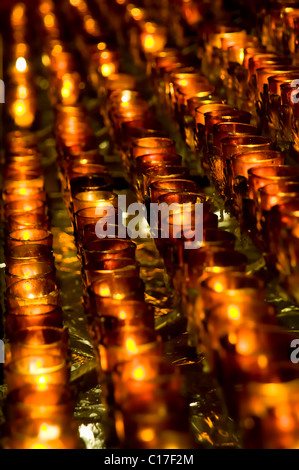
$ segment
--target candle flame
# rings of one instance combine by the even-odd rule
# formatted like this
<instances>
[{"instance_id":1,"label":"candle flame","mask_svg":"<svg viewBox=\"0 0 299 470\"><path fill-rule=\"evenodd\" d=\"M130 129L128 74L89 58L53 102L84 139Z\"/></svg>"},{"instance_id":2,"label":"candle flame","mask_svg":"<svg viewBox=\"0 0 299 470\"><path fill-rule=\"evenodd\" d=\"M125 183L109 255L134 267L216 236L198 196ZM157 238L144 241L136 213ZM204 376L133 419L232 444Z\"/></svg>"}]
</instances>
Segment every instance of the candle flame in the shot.
<instances>
[{"instance_id":1,"label":"candle flame","mask_svg":"<svg viewBox=\"0 0 299 470\"><path fill-rule=\"evenodd\" d=\"M37 377L36 380L38 388L39 391L43 391L47 389L48 385L47 385L49 381L49 376L47 375L41 375Z\"/></svg>"},{"instance_id":2,"label":"candle flame","mask_svg":"<svg viewBox=\"0 0 299 470\"><path fill-rule=\"evenodd\" d=\"M127 315L125 311L121 311L119 314L119 318L123 320L126 319Z\"/></svg>"},{"instance_id":3,"label":"candle flame","mask_svg":"<svg viewBox=\"0 0 299 470\"><path fill-rule=\"evenodd\" d=\"M99 42L97 46L98 50L102 50L106 49L107 46L105 42Z\"/></svg>"},{"instance_id":4,"label":"candle flame","mask_svg":"<svg viewBox=\"0 0 299 470\"><path fill-rule=\"evenodd\" d=\"M114 73L115 69L115 67L113 63L109 63L111 64L103 64L101 68L101 74L105 77L107 77Z\"/></svg>"},{"instance_id":5,"label":"candle flame","mask_svg":"<svg viewBox=\"0 0 299 470\"><path fill-rule=\"evenodd\" d=\"M49 29L54 27L55 23L55 18L54 14L50 13L46 14L48 15L45 15L44 19L43 19L45 27Z\"/></svg>"},{"instance_id":6,"label":"candle flame","mask_svg":"<svg viewBox=\"0 0 299 470\"><path fill-rule=\"evenodd\" d=\"M142 12L139 8L135 7L131 9L131 15L133 16L134 20L138 21L142 19Z\"/></svg>"},{"instance_id":7,"label":"candle flame","mask_svg":"<svg viewBox=\"0 0 299 470\"><path fill-rule=\"evenodd\" d=\"M45 444L41 443L36 443L32 445L31 448L33 450L49 449L49 446Z\"/></svg>"},{"instance_id":8,"label":"candle flame","mask_svg":"<svg viewBox=\"0 0 299 470\"><path fill-rule=\"evenodd\" d=\"M21 85L18 88L17 94L18 92L18 96L20 99L24 99L27 98L28 94L27 89L25 86Z\"/></svg>"},{"instance_id":9,"label":"candle flame","mask_svg":"<svg viewBox=\"0 0 299 470\"><path fill-rule=\"evenodd\" d=\"M149 442L153 440L155 436L154 430L150 428L147 428L140 430L139 435L140 439L144 442Z\"/></svg>"},{"instance_id":10,"label":"candle flame","mask_svg":"<svg viewBox=\"0 0 299 470\"><path fill-rule=\"evenodd\" d=\"M262 354L258 356L258 366L262 369L266 368L268 365L268 358L264 355Z\"/></svg>"},{"instance_id":11,"label":"candle flame","mask_svg":"<svg viewBox=\"0 0 299 470\"><path fill-rule=\"evenodd\" d=\"M26 106L24 101L20 100L17 100L14 107L15 111L15 114L18 116L23 116L26 112Z\"/></svg>"},{"instance_id":12,"label":"candle flame","mask_svg":"<svg viewBox=\"0 0 299 470\"><path fill-rule=\"evenodd\" d=\"M25 72L27 68L27 63L25 58L23 57L18 57L18 59L16 61L16 68L18 72Z\"/></svg>"},{"instance_id":13,"label":"candle flame","mask_svg":"<svg viewBox=\"0 0 299 470\"><path fill-rule=\"evenodd\" d=\"M100 288L100 296L104 297L108 297L112 294L111 293L109 286L104 286Z\"/></svg>"},{"instance_id":14,"label":"candle flame","mask_svg":"<svg viewBox=\"0 0 299 470\"><path fill-rule=\"evenodd\" d=\"M222 292L224 289L222 284L220 283L222 282L216 282L214 286L214 290L217 292Z\"/></svg>"},{"instance_id":15,"label":"candle flame","mask_svg":"<svg viewBox=\"0 0 299 470\"><path fill-rule=\"evenodd\" d=\"M124 298L123 294L119 293L115 294L115 299L120 300L122 300Z\"/></svg>"},{"instance_id":16,"label":"candle flame","mask_svg":"<svg viewBox=\"0 0 299 470\"><path fill-rule=\"evenodd\" d=\"M26 189L28 188L20 188L19 190L19 194L22 195L27 195L28 190Z\"/></svg>"},{"instance_id":17,"label":"candle flame","mask_svg":"<svg viewBox=\"0 0 299 470\"><path fill-rule=\"evenodd\" d=\"M227 313L229 318L233 320L239 320L240 318L240 311L238 307L233 305L229 305Z\"/></svg>"},{"instance_id":18,"label":"candle flame","mask_svg":"<svg viewBox=\"0 0 299 470\"><path fill-rule=\"evenodd\" d=\"M137 347L135 342L134 339L130 338L127 338L125 345L126 348L129 353L137 353Z\"/></svg>"},{"instance_id":19,"label":"candle flame","mask_svg":"<svg viewBox=\"0 0 299 470\"><path fill-rule=\"evenodd\" d=\"M28 241L30 238L30 232L27 230L26 229L23 233L23 240Z\"/></svg>"},{"instance_id":20,"label":"candle flame","mask_svg":"<svg viewBox=\"0 0 299 470\"><path fill-rule=\"evenodd\" d=\"M145 376L145 371L143 367L141 366L139 366L134 369L133 374L134 379L139 380L143 380Z\"/></svg>"},{"instance_id":21,"label":"candle flame","mask_svg":"<svg viewBox=\"0 0 299 470\"><path fill-rule=\"evenodd\" d=\"M146 36L144 40L144 45L146 49L153 49L155 45L155 41L153 36L151 35L146 35Z\"/></svg>"},{"instance_id":22,"label":"candle flame","mask_svg":"<svg viewBox=\"0 0 299 470\"><path fill-rule=\"evenodd\" d=\"M235 333L229 333L228 340L231 344L236 344L237 342L237 337Z\"/></svg>"},{"instance_id":23,"label":"candle flame","mask_svg":"<svg viewBox=\"0 0 299 470\"><path fill-rule=\"evenodd\" d=\"M54 425L50 425L46 423L42 423L40 426L38 436L39 439L44 440L53 440L58 438L60 434L60 430L58 426Z\"/></svg>"}]
</instances>

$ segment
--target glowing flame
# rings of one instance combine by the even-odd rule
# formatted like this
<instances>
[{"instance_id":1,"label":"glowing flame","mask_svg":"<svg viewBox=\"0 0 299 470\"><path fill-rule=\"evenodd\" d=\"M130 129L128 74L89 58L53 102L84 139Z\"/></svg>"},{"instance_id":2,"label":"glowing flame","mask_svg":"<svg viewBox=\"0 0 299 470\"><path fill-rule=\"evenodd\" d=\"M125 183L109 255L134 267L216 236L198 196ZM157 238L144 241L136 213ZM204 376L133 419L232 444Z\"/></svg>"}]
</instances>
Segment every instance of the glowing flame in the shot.
<instances>
[{"instance_id":1,"label":"glowing flame","mask_svg":"<svg viewBox=\"0 0 299 470\"><path fill-rule=\"evenodd\" d=\"M146 36L144 40L144 45L146 49L153 49L155 45L155 40L153 36L151 35L146 35Z\"/></svg>"},{"instance_id":2,"label":"glowing flame","mask_svg":"<svg viewBox=\"0 0 299 470\"><path fill-rule=\"evenodd\" d=\"M18 72L25 72L27 68L27 62L25 58L23 57L18 57L18 59L16 61L16 68Z\"/></svg>"},{"instance_id":3,"label":"glowing flame","mask_svg":"<svg viewBox=\"0 0 299 470\"><path fill-rule=\"evenodd\" d=\"M115 294L115 299L120 300L122 300L124 298L123 294L119 293Z\"/></svg>"},{"instance_id":4,"label":"glowing flame","mask_svg":"<svg viewBox=\"0 0 299 470\"><path fill-rule=\"evenodd\" d=\"M235 333L229 333L228 340L231 344L236 344L237 342L237 337Z\"/></svg>"},{"instance_id":5,"label":"glowing flame","mask_svg":"<svg viewBox=\"0 0 299 470\"><path fill-rule=\"evenodd\" d=\"M110 286L105 286L100 288L100 296L105 297L109 297L111 295L111 291L109 287Z\"/></svg>"},{"instance_id":6,"label":"glowing flame","mask_svg":"<svg viewBox=\"0 0 299 470\"><path fill-rule=\"evenodd\" d=\"M46 15L45 14L44 21L45 27L49 29L54 27L55 23L55 18L54 14L50 13Z\"/></svg>"},{"instance_id":7,"label":"glowing flame","mask_svg":"<svg viewBox=\"0 0 299 470\"><path fill-rule=\"evenodd\" d=\"M49 449L49 446L45 444L41 443L36 443L32 445L31 448L33 450Z\"/></svg>"},{"instance_id":8,"label":"glowing flame","mask_svg":"<svg viewBox=\"0 0 299 470\"><path fill-rule=\"evenodd\" d=\"M30 238L30 232L27 230L23 232L23 240L28 241Z\"/></svg>"},{"instance_id":9,"label":"glowing flame","mask_svg":"<svg viewBox=\"0 0 299 470\"><path fill-rule=\"evenodd\" d=\"M135 342L134 339L130 338L127 338L126 343L125 341L125 346L128 352L131 353L137 353L137 347Z\"/></svg>"},{"instance_id":10,"label":"glowing flame","mask_svg":"<svg viewBox=\"0 0 299 470\"><path fill-rule=\"evenodd\" d=\"M119 318L123 320L126 319L127 315L125 311L121 311L119 314Z\"/></svg>"},{"instance_id":11,"label":"glowing flame","mask_svg":"<svg viewBox=\"0 0 299 470\"><path fill-rule=\"evenodd\" d=\"M131 9L131 15L133 16L134 20L138 21L142 19L142 12L139 8L135 7Z\"/></svg>"},{"instance_id":12,"label":"glowing flame","mask_svg":"<svg viewBox=\"0 0 299 470\"><path fill-rule=\"evenodd\" d=\"M104 51L104 53L103 51L101 55L102 59L103 59L105 60L109 58L110 54L108 51Z\"/></svg>"},{"instance_id":13,"label":"glowing flame","mask_svg":"<svg viewBox=\"0 0 299 470\"><path fill-rule=\"evenodd\" d=\"M128 103L128 102L130 99L130 92L127 90L128 91L124 91L122 96L121 99L122 103Z\"/></svg>"},{"instance_id":14,"label":"glowing flame","mask_svg":"<svg viewBox=\"0 0 299 470\"><path fill-rule=\"evenodd\" d=\"M229 305L227 313L229 318L233 320L239 320L240 318L240 311L238 307L233 305Z\"/></svg>"},{"instance_id":15,"label":"glowing flame","mask_svg":"<svg viewBox=\"0 0 299 470\"><path fill-rule=\"evenodd\" d=\"M274 196L270 198L270 202L271 206L275 206L278 202L278 198L275 196Z\"/></svg>"},{"instance_id":16,"label":"glowing flame","mask_svg":"<svg viewBox=\"0 0 299 470\"><path fill-rule=\"evenodd\" d=\"M58 438L60 434L60 430L58 426L54 425L50 425L46 423L42 423L40 426L39 432L38 434L38 438L42 440L53 440Z\"/></svg>"},{"instance_id":17,"label":"glowing flame","mask_svg":"<svg viewBox=\"0 0 299 470\"><path fill-rule=\"evenodd\" d=\"M27 88L25 86L21 85L18 88L17 92L18 96L20 99L24 99L27 98L28 94Z\"/></svg>"},{"instance_id":18,"label":"glowing flame","mask_svg":"<svg viewBox=\"0 0 299 470\"><path fill-rule=\"evenodd\" d=\"M214 286L214 290L217 292L222 292L224 289L222 284L220 283L222 282L216 282Z\"/></svg>"},{"instance_id":19,"label":"glowing flame","mask_svg":"<svg viewBox=\"0 0 299 470\"><path fill-rule=\"evenodd\" d=\"M101 73L104 77L108 77L109 76L115 72L115 67L113 63L109 63L111 64L103 64L101 67Z\"/></svg>"},{"instance_id":20,"label":"glowing flame","mask_svg":"<svg viewBox=\"0 0 299 470\"><path fill-rule=\"evenodd\" d=\"M42 391L46 390L48 385L47 385L49 381L49 376L47 375L41 375L37 377L36 380L38 388L38 390Z\"/></svg>"},{"instance_id":21,"label":"glowing flame","mask_svg":"<svg viewBox=\"0 0 299 470\"><path fill-rule=\"evenodd\" d=\"M143 380L145 376L145 371L143 367L141 366L139 366L134 369L133 374L134 379L139 380Z\"/></svg>"},{"instance_id":22,"label":"glowing flame","mask_svg":"<svg viewBox=\"0 0 299 470\"><path fill-rule=\"evenodd\" d=\"M19 194L22 195L27 195L28 191L27 188L20 188L19 190Z\"/></svg>"},{"instance_id":23,"label":"glowing flame","mask_svg":"<svg viewBox=\"0 0 299 470\"><path fill-rule=\"evenodd\" d=\"M104 42L101 42L97 44L98 51L99 50L105 50L107 46L108 45Z\"/></svg>"},{"instance_id":24,"label":"glowing flame","mask_svg":"<svg viewBox=\"0 0 299 470\"><path fill-rule=\"evenodd\" d=\"M267 356L266 356L262 354L258 356L258 366L262 369L266 368L268 365L268 360Z\"/></svg>"},{"instance_id":25,"label":"glowing flame","mask_svg":"<svg viewBox=\"0 0 299 470\"><path fill-rule=\"evenodd\" d=\"M149 442L153 440L155 436L153 429L149 428L144 429L140 430L139 435L140 439L144 442Z\"/></svg>"},{"instance_id":26,"label":"glowing flame","mask_svg":"<svg viewBox=\"0 0 299 470\"><path fill-rule=\"evenodd\" d=\"M24 101L20 100L17 100L14 106L15 114L18 116L23 116L26 112L27 109L25 104Z\"/></svg>"}]
</instances>

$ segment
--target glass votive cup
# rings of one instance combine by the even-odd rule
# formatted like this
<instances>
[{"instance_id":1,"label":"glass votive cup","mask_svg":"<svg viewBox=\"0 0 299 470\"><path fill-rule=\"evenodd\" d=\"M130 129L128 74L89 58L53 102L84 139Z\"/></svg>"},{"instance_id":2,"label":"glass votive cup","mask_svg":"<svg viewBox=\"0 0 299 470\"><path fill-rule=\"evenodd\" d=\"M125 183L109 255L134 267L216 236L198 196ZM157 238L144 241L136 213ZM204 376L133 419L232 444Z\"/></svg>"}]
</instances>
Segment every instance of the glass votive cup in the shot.
<instances>
[{"instance_id":1,"label":"glass votive cup","mask_svg":"<svg viewBox=\"0 0 299 470\"><path fill-rule=\"evenodd\" d=\"M11 361L5 366L5 377L9 392L13 390L18 389L27 384L37 386L38 390L46 390L49 384L67 385L69 380L69 369L65 360L61 356L43 355L45 356L40 355L36 356L26 356L17 360Z\"/></svg>"},{"instance_id":2,"label":"glass votive cup","mask_svg":"<svg viewBox=\"0 0 299 470\"><path fill-rule=\"evenodd\" d=\"M4 220L7 221L10 216L14 214L22 214L25 212L33 212L40 215L46 214L46 207L44 202L40 200L31 200L25 199L27 200L19 200L11 202L4 204Z\"/></svg>"},{"instance_id":3,"label":"glass votive cup","mask_svg":"<svg viewBox=\"0 0 299 470\"><path fill-rule=\"evenodd\" d=\"M282 330L277 326L276 311L274 307L264 301L260 301L256 298L248 300L241 297L238 299L224 299L223 303L211 309L205 317L200 334L201 348L205 353L210 366L213 372L217 374L217 378L220 384L228 383L224 373L224 366L230 367L230 360L225 366L221 351L224 346L224 338L227 337L229 342L235 342L236 330L246 324L260 328L264 324L275 328L280 331ZM258 359L250 357L249 361L251 365L258 365ZM237 372L235 369L231 378L231 384L235 379L237 382ZM240 343L240 347L246 347L244 338L243 344ZM244 375L242 371L239 373ZM247 370L250 371L250 366Z\"/></svg>"},{"instance_id":4,"label":"glass votive cup","mask_svg":"<svg viewBox=\"0 0 299 470\"><path fill-rule=\"evenodd\" d=\"M175 154L175 143L172 139L166 138L148 137L137 139L132 143L131 154L132 160L135 160L137 157L148 154L165 154L163 153L169 154L171 153Z\"/></svg>"},{"instance_id":5,"label":"glass votive cup","mask_svg":"<svg viewBox=\"0 0 299 470\"><path fill-rule=\"evenodd\" d=\"M16 230L10 231L8 236L6 240L6 247L8 250L20 245L29 244L39 244L47 246L52 248L53 240L53 235L48 230L38 229L20 229Z\"/></svg>"},{"instance_id":6,"label":"glass votive cup","mask_svg":"<svg viewBox=\"0 0 299 470\"><path fill-rule=\"evenodd\" d=\"M241 136L248 135L258 135L259 131L257 127L245 123L229 122L221 122L213 126L213 145L221 149L221 143L222 139L231 135Z\"/></svg>"},{"instance_id":7,"label":"glass votive cup","mask_svg":"<svg viewBox=\"0 0 299 470\"><path fill-rule=\"evenodd\" d=\"M7 133L5 138L7 146L10 152L14 152L18 153L20 150L30 148L35 148L38 143L37 135L35 133L28 130L15 130Z\"/></svg>"},{"instance_id":8,"label":"glass votive cup","mask_svg":"<svg viewBox=\"0 0 299 470\"><path fill-rule=\"evenodd\" d=\"M198 305L199 309L196 314L198 319L204 318L211 309L222 303L224 298L228 301L234 302L234 299L249 300L253 298L261 300L264 300L266 295L266 289L264 281L259 277L245 273L235 272L228 272L230 273L213 274L204 279L199 286L200 295Z\"/></svg>"},{"instance_id":9,"label":"glass votive cup","mask_svg":"<svg viewBox=\"0 0 299 470\"><path fill-rule=\"evenodd\" d=\"M183 385L183 379L179 368L175 366L169 361L162 357L156 356L137 356L131 359L122 363L117 364L116 368L112 373L112 381L113 385L115 402L121 407L124 402L130 397L142 394L154 392L158 390L170 390L180 393Z\"/></svg>"},{"instance_id":10,"label":"glass votive cup","mask_svg":"<svg viewBox=\"0 0 299 470\"><path fill-rule=\"evenodd\" d=\"M77 177L72 179L70 183L70 192L71 200L79 193L86 191L112 191L114 184L113 180L110 176L106 175L91 175L87 176L83 176Z\"/></svg>"},{"instance_id":11,"label":"glass votive cup","mask_svg":"<svg viewBox=\"0 0 299 470\"><path fill-rule=\"evenodd\" d=\"M5 254L5 259L7 267L10 268L10 266L23 263L48 262L54 265L54 261L53 250L49 247L44 245L32 244L23 244L15 247L9 250Z\"/></svg>"},{"instance_id":12,"label":"glass votive cup","mask_svg":"<svg viewBox=\"0 0 299 470\"><path fill-rule=\"evenodd\" d=\"M101 205L105 206L105 202L111 204L115 207L117 204L117 196L115 193L108 191L86 191L77 194L72 201L73 212L76 213L80 210L86 208L96 205Z\"/></svg>"},{"instance_id":13,"label":"glass votive cup","mask_svg":"<svg viewBox=\"0 0 299 470\"><path fill-rule=\"evenodd\" d=\"M20 281L24 279L35 279L37 280L42 279L46 279L50 280L55 281L56 277L56 272L55 268L53 264L45 261L44 262L40 261L42 262L13 264L12 266L7 266L5 270L5 282L7 288L16 282Z\"/></svg>"},{"instance_id":14,"label":"glass votive cup","mask_svg":"<svg viewBox=\"0 0 299 470\"><path fill-rule=\"evenodd\" d=\"M30 188L34 187L40 189L44 189L44 180L43 176L39 174L32 170L29 171L25 173L27 174L22 173L18 173L14 174L12 178L7 178L4 183L4 190L14 188Z\"/></svg>"},{"instance_id":15,"label":"glass votive cup","mask_svg":"<svg viewBox=\"0 0 299 470\"><path fill-rule=\"evenodd\" d=\"M44 189L40 188L32 188L28 187L20 188L16 188L12 187L14 188L10 188L3 191L3 200L8 203L20 200L32 199L32 198L46 202L46 193Z\"/></svg>"},{"instance_id":16,"label":"glass votive cup","mask_svg":"<svg viewBox=\"0 0 299 470\"><path fill-rule=\"evenodd\" d=\"M243 176L248 179L248 170L257 166L261 166L284 165L284 155L278 151L270 150L252 150L254 151L243 152L233 155L230 161L230 169L232 176L233 181L237 176Z\"/></svg>"},{"instance_id":17,"label":"glass votive cup","mask_svg":"<svg viewBox=\"0 0 299 470\"><path fill-rule=\"evenodd\" d=\"M67 329L47 326L34 326L16 331L11 340L11 360L17 360L23 357L28 356L50 355L59 356L67 360L69 355L68 348L68 334Z\"/></svg>"},{"instance_id":18,"label":"glass votive cup","mask_svg":"<svg viewBox=\"0 0 299 470\"><path fill-rule=\"evenodd\" d=\"M61 308L55 305L47 304L40 304L38 305L15 307L6 313L5 322L6 335L10 340L17 330L34 326L51 326L61 328L63 317Z\"/></svg>"},{"instance_id":19,"label":"glass votive cup","mask_svg":"<svg viewBox=\"0 0 299 470\"><path fill-rule=\"evenodd\" d=\"M210 247L206 246L196 250L185 250L185 257L184 262L188 268L189 277L188 282L189 286L197 286L209 275L213 274L226 273L234 271L241 272L245 272L247 261L247 257L242 253L235 250L230 250L219 247Z\"/></svg>"},{"instance_id":20,"label":"glass votive cup","mask_svg":"<svg viewBox=\"0 0 299 470\"><path fill-rule=\"evenodd\" d=\"M118 209L108 202L98 205L91 206L81 209L75 213L74 218L74 223L75 235L77 242L82 243L84 230L84 227L91 224L95 224L96 235L97 233L97 224L102 218L103 225L110 222L112 224L118 221Z\"/></svg>"},{"instance_id":21,"label":"glass votive cup","mask_svg":"<svg viewBox=\"0 0 299 470\"><path fill-rule=\"evenodd\" d=\"M65 187L68 191L70 188L70 182L74 179L80 177L93 175L94 176L98 175L101 176L107 174L109 177L108 171L106 166L100 164L88 163L80 164L76 162L69 167L65 176Z\"/></svg>"},{"instance_id":22,"label":"glass votive cup","mask_svg":"<svg viewBox=\"0 0 299 470\"><path fill-rule=\"evenodd\" d=\"M31 212L27 212L21 214L11 215L8 220L6 224L8 231L23 229L33 229L35 228L40 229L51 230L51 225L50 220L48 216L44 214L39 214Z\"/></svg>"},{"instance_id":23,"label":"glass votive cup","mask_svg":"<svg viewBox=\"0 0 299 470\"><path fill-rule=\"evenodd\" d=\"M189 432L189 414L187 402L178 392L169 390L159 391L130 397L116 413L115 417L117 434L121 442L126 442L126 445L136 448L148 448L148 441L159 437L159 434L170 430L184 432Z\"/></svg>"},{"instance_id":24,"label":"glass votive cup","mask_svg":"<svg viewBox=\"0 0 299 470\"><path fill-rule=\"evenodd\" d=\"M87 264L83 266L82 271L82 279L85 286L86 287L94 282L99 279L104 278L110 277L114 275L124 275L130 277L139 277L139 265L134 259L130 258L108 258L98 262L92 262Z\"/></svg>"},{"instance_id":25,"label":"glass votive cup","mask_svg":"<svg viewBox=\"0 0 299 470\"><path fill-rule=\"evenodd\" d=\"M157 181L153 183L149 186L149 193L151 201L155 203L158 202L159 197L164 194L170 192L180 192L184 191L191 192L199 192L200 190L199 186L193 180L181 179L170 179Z\"/></svg>"},{"instance_id":26,"label":"glass votive cup","mask_svg":"<svg viewBox=\"0 0 299 470\"><path fill-rule=\"evenodd\" d=\"M20 156L19 159L15 159L15 162L11 159L7 161L5 167L4 172L4 176L9 179L16 174L23 173L25 176L27 172L33 171L37 174L43 175L43 170L41 164L40 159L37 155L36 161L35 159L30 159L30 160L25 157Z\"/></svg>"},{"instance_id":27,"label":"glass votive cup","mask_svg":"<svg viewBox=\"0 0 299 470\"><path fill-rule=\"evenodd\" d=\"M104 337L113 335L113 331L118 331L120 327L128 326L129 327L147 327L154 330L154 312L153 307L144 301L138 300L121 300L110 299L109 303L100 301L98 303L98 308L93 311L88 312L87 316L87 320L92 341L95 345L102 341Z\"/></svg>"},{"instance_id":28,"label":"glass votive cup","mask_svg":"<svg viewBox=\"0 0 299 470\"><path fill-rule=\"evenodd\" d=\"M99 234L97 230L97 224L95 223L88 224L83 228L83 232L82 247L91 241L108 238L123 239L129 240L131 239L127 231L121 230L126 227L123 223L121 214L119 211L118 216L120 219L121 217L120 224L116 221L111 222L109 221L105 223L104 229L104 233Z\"/></svg>"},{"instance_id":29,"label":"glass votive cup","mask_svg":"<svg viewBox=\"0 0 299 470\"><path fill-rule=\"evenodd\" d=\"M218 109L214 111L206 112L204 114L205 126L205 130L207 138L207 143L213 143L213 127L217 124L221 122L228 122L232 121L234 122L241 123L250 124L251 119L251 115L249 112L235 109L231 110L223 108L224 109Z\"/></svg>"},{"instance_id":30,"label":"glass votive cup","mask_svg":"<svg viewBox=\"0 0 299 470\"><path fill-rule=\"evenodd\" d=\"M230 159L235 154L242 152L258 150L270 150L272 145L271 141L267 138L262 136L252 135L241 136L236 135L232 135L222 139L221 144L221 149L223 156L224 162Z\"/></svg>"},{"instance_id":31,"label":"glass votive cup","mask_svg":"<svg viewBox=\"0 0 299 470\"><path fill-rule=\"evenodd\" d=\"M288 201L295 198L299 199L299 182L291 182L282 182L272 183L268 184L260 189L259 192L260 207L262 211L270 211L272 207L278 204L283 204Z\"/></svg>"},{"instance_id":32,"label":"glass votive cup","mask_svg":"<svg viewBox=\"0 0 299 470\"><path fill-rule=\"evenodd\" d=\"M173 165L177 166L181 165L182 161L182 157L179 155L171 153L172 154L156 154L152 153L154 154L142 155L138 157L134 160L134 165L136 165L136 171L135 169L137 175L142 175L147 169L161 164L166 165Z\"/></svg>"},{"instance_id":33,"label":"glass votive cup","mask_svg":"<svg viewBox=\"0 0 299 470\"><path fill-rule=\"evenodd\" d=\"M199 241L197 248L202 247L217 247L229 249L234 249L236 239L235 235L227 231L216 228L204 228L202 234L202 241ZM175 264L183 266L184 262L184 250L186 249L185 242L193 242L196 248L196 234L194 230L185 230L179 229L179 233L177 237L177 243L172 244L172 252L170 253L169 266ZM165 264L168 264L164 258L168 256L163 256ZM205 225L206 223L205 219L204 221Z\"/></svg>"},{"instance_id":34,"label":"glass votive cup","mask_svg":"<svg viewBox=\"0 0 299 470\"><path fill-rule=\"evenodd\" d=\"M295 181L299 179L299 170L298 168L286 165L277 165L273 166L259 166L248 170L248 176L249 196L253 201L258 201L259 189L266 185L271 183L280 182Z\"/></svg>"},{"instance_id":35,"label":"glass votive cup","mask_svg":"<svg viewBox=\"0 0 299 470\"><path fill-rule=\"evenodd\" d=\"M131 359L135 356L161 355L162 345L156 335L155 330L146 327L142 328L138 326L128 326L124 326L112 331L112 334L105 336L98 346L98 349L100 361L100 369L104 372L112 372L118 364Z\"/></svg>"},{"instance_id":36,"label":"glass votive cup","mask_svg":"<svg viewBox=\"0 0 299 470\"><path fill-rule=\"evenodd\" d=\"M108 279L101 279L96 281L89 286L88 285L87 294L84 300L85 300L84 305L86 312L97 312L100 307L109 306L111 300L137 300L144 301L144 284L141 279L134 277L128 277L117 275Z\"/></svg>"},{"instance_id":37,"label":"glass votive cup","mask_svg":"<svg viewBox=\"0 0 299 470\"><path fill-rule=\"evenodd\" d=\"M161 180L163 181L169 179L186 179L189 175L189 169L183 166L167 165L158 165L149 168L141 175L141 179L140 186L142 190L143 195L148 195L149 191L149 186L155 182Z\"/></svg>"},{"instance_id":38,"label":"glass votive cup","mask_svg":"<svg viewBox=\"0 0 299 470\"><path fill-rule=\"evenodd\" d=\"M136 245L132 240L123 239L105 238L107 239L99 239L89 242L83 246L82 251L82 255L83 261L85 265L91 262L96 262L111 258L135 258Z\"/></svg>"},{"instance_id":39,"label":"glass votive cup","mask_svg":"<svg viewBox=\"0 0 299 470\"><path fill-rule=\"evenodd\" d=\"M79 444L77 424L73 421L66 419L62 416L58 417L56 416L49 419L19 420L12 424L10 428L10 433L6 441L5 448L10 449L77 449Z\"/></svg>"},{"instance_id":40,"label":"glass votive cup","mask_svg":"<svg viewBox=\"0 0 299 470\"><path fill-rule=\"evenodd\" d=\"M189 235L191 239L195 237L196 242L201 242L203 228L218 228L218 216L215 214L208 211L209 207L203 206L202 210L198 210L202 208L196 204L199 203L190 203L192 202L180 204L178 203L174 203L174 207L169 211L164 211L167 213L165 218L162 210L161 217L162 215L161 222L158 220L158 229L161 235L158 238L173 240L183 237L185 241ZM156 226L152 227L152 233L155 233Z\"/></svg>"},{"instance_id":41,"label":"glass votive cup","mask_svg":"<svg viewBox=\"0 0 299 470\"><path fill-rule=\"evenodd\" d=\"M50 280L41 278L42 279L24 279L13 284L6 290L5 300L8 311L17 307L44 304L59 305L59 292L55 283L56 282Z\"/></svg>"},{"instance_id":42,"label":"glass votive cup","mask_svg":"<svg viewBox=\"0 0 299 470\"><path fill-rule=\"evenodd\" d=\"M273 363L267 370L268 373L261 374L247 382L239 399L238 415L239 427L244 448L249 449L297 449L299 437L298 428L298 384L299 380L298 365L287 362Z\"/></svg>"},{"instance_id":43,"label":"glass votive cup","mask_svg":"<svg viewBox=\"0 0 299 470\"><path fill-rule=\"evenodd\" d=\"M12 423L20 419L28 419L32 420L37 419L45 419L54 418L58 416L63 416L65 420L72 419L74 408L74 403L72 394L70 388L67 386L56 384L48 384L46 388L40 390L37 385L29 385L23 386L19 389L15 389L8 394L5 401L5 415L7 423Z\"/></svg>"}]
</instances>

